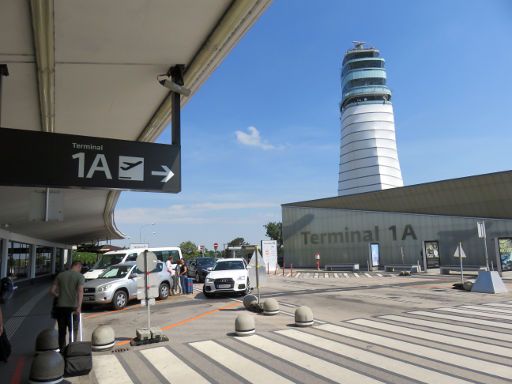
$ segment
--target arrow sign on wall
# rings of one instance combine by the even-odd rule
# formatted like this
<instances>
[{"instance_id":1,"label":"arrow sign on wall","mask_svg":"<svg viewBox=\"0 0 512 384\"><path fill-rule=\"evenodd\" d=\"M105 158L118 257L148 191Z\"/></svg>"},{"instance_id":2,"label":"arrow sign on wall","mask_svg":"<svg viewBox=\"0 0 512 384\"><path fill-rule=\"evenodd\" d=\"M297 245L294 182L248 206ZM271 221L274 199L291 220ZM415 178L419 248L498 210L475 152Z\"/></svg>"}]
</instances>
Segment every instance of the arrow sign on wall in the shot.
<instances>
[{"instance_id":1,"label":"arrow sign on wall","mask_svg":"<svg viewBox=\"0 0 512 384\"><path fill-rule=\"evenodd\" d=\"M169 181L174 175L174 173L165 165L161 165L161 166L164 171L153 171L150 173L154 176L164 176L164 178L160 181L164 183L165 183Z\"/></svg>"}]
</instances>

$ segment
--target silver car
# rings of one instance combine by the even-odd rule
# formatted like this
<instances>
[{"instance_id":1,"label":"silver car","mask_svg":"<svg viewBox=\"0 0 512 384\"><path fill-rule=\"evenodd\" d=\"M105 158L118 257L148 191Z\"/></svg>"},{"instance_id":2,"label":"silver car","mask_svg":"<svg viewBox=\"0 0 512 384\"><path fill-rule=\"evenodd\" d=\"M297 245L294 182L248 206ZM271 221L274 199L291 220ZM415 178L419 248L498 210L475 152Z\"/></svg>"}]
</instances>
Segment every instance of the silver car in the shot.
<instances>
[{"instance_id":1,"label":"silver car","mask_svg":"<svg viewBox=\"0 0 512 384\"><path fill-rule=\"evenodd\" d=\"M137 299L137 281L143 278L143 273L137 270L135 262L127 262L108 267L99 277L93 280L86 281L84 287L83 304L87 305L110 304L116 309L121 309L125 307L131 299ZM163 262L157 262L156 268L151 273L157 275L159 299L164 300L169 296L171 283L171 278L169 273Z\"/></svg>"}]
</instances>

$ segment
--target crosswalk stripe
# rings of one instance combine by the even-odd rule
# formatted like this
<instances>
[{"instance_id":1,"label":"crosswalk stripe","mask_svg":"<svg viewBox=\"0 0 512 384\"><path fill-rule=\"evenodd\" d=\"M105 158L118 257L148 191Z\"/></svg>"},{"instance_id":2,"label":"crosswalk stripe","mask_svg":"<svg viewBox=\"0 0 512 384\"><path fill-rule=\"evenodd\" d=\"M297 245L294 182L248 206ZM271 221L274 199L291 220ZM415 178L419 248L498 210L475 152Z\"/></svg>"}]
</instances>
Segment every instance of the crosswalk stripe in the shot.
<instances>
[{"instance_id":1,"label":"crosswalk stripe","mask_svg":"<svg viewBox=\"0 0 512 384\"><path fill-rule=\"evenodd\" d=\"M360 277L358 273L353 273L354 276L358 278Z\"/></svg>"},{"instance_id":2,"label":"crosswalk stripe","mask_svg":"<svg viewBox=\"0 0 512 384\"><path fill-rule=\"evenodd\" d=\"M128 384L133 382L130 378L120 362L115 355L94 355L93 358L94 374L98 383L107 384Z\"/></svg>"},{"instance_id":3,"label":"crosswalk stripe","mask_svg":"<svg viewBox=\"0 0 512 384\"><path fill-rule=\"evenodd\" d=\"M508 320L512 320L512 316L510 316L499 314L494 313L478 312L467 310L460 309L456 308L437 308L436 311L440 311L451 312L456 313L473 315L481 317L488 317L498 319Z\"/></svg>"},{"instance_id":4,"label":"crosswalk stripe","mask_svg":"<svg viewBox=\"0 0 512 384\"><path fill-rule=\"evenodd\" d=\"M344 336L398 350L403 352L457 366L478 371L484 373L509 379L512 371L511 367L449 352L444 351L421 345L402 341L387 337L367 333L344 327L329 324L325 324L316 327L316 328Z\"/></svg>"},{"instance_id":5,"label":"crosswalk stripe","mask_svg":"<svg viewBox=\"0 0 512 384\"><path fill-rule=\"evenodd\" d=\"M318 358L311 355L294 349L284 345L256 335L237 339L249 345L281 358L304 369L311 371L330 380L337 382L356 383L364 383L373 384L382 382L340 366Z\"/></svg>"},{"instance_id":6,"label":"crosswalk stripe","mask_svg":"<svg viewBox=\"0 0 512 384\"><path fill-rule=\"evenodd\" d=\"M287 273L286 276L286 277L290 277L291 273Z\"/></svg>"},{"instance_id":7,"label":"crosswalk stripe","mask_svg":"<svg viewBox=\"0 0 512 384\"><path fill-rule=\"evenodd\" d=\"M292 384L292 381L289 380L254 362L228 349L213 341L205 341L201 342L196 342L189 344L194 348L198 350L206 355L242 377L246 380L252 383L264 384L268 383L285 384ZM182 382L191 382L195 384L195 381L189 379Z\"/></svg>"},{"instance_id":8,"label":"crosswalk stripe","mask_svg":"<svg viewBox=\"0 0 512 384\"><path fill-rule=\"evenodd\" d=\"M297 278L301 276L301 273L299 272L295 274L297 275L294 277L298 277Z\"/></svg>"},{"instance_id":9,"label":"crosswalk stripe","mask_svg":"<svg viewBox=\"0 0 512 384\"><path fill-rule=\"evenodd\" d=\"M482 304L486 306L499 307L509 308L512 309L512 305L503 303L485 303L487 304Z\"/></svg>"},{"instance_id":10,"label":"crosswalk stripe","mask_svg":"<svg viewBox=\"0 0 512 384\"><path fill-rule=\"evenodd\" d=\"M372 276L368 273L364 273L366 276L371 278L374 276Z\"/></svg>"},{"instance_id":11,"label":"crosswalk stripe","mask_svg":"<svg viewBox=\"0 0 512 384\"><path fill-rule=\"evenodd\" d=\"M168 379L172 383L181 383L189 381L196 383L210 383L194 370L184 363L170 351L164 347L158 347L142 350L140 351L154 367L160 372L162 376Z\"/></svg>"},{"instance_id":12,"label":"crosswalk stripe","mask_svg":"<svg viewBox=\"0 0 512 384\"><path fill-rule=\"evenodd\" d=\"M334 273L334 277L339 278L341 277L337 274L339 273Z\"/></svg>"},{"instance_id":13,"label":"crosswalk stripe","mask_svg":"<svg viewBox=\"0 0 512 384\"><path fill-rule=\"evenodd\" d=\"M414 337L432 341L436 341L441 343L453 345L474 350L508 357L512 357L512 349L484 343L480 342L467 340L425 331L387 324L365 319L354 319L347 322L363 326L396 333Z\"/></svg>"},{"instance_id":14,"label":"crosswalk stripe","mask_svg":"<svg viewBox=\"0 0 512 384\"><path fill-rule=\"evenodd\" d=\"M314 278L318 278L319 277L318 273L315 273L314 276Z\"/></svg>"},{"instance_id":15,"label":"crosswalk stripe","mask_svg":"<svg viewBox=\"0 0 512 384\"><path fill-rule=\"evenodd\" d=\"M439 384L468 383L470 382L421 367L369 351L303 332L290 329L291 330L277 331L276 333L286 336L307 344L348 357L375 367L384 369L394 373L414 378L416 380L428 383L434 382Z\"/></svg>"},{"instance_id":16,"label":"crosswalk stripe","mask_svg":"<svg viewBox=\"0 0 512 384\"><path fill-rule=\"evenodd\" d=\"M409 313L411 314L432 317L441 319L454 320L458 322L463 322L482 325L501 328L510 329L512 324L487 320L471 318L460 316L439 313L423 311L414 311Z\"/></svg>"},{"instance_id":17,"label":"crosswalk stripe","mask_svg":"<svg viewBox=\"0 0 512 384\"><path fill-rule=\"evenodd\" d=\"M460 308L469 309L473 309L481 311L486 311L503 313L512 315L512 307L510 310L499 308L493 308L481 306L481 305L478 306L474 305L476 306L466 305L468 306L463 306Z\"/></svg>"},{"instance_id":18,"label":"crosswalk stripe","mask_svg":"<svg viewBox=\"0 0 512 384\"><path fill-rule=\"evenodd\" d=\"M383 275L379 273L375 274L380 277L383 277Z\"/></svg>"},{"instance_id":19,"label":"crosswalk stripe","mask_svg":"<svg viewBox=\"0 0 512 384\"><path fill-rule=\"evenodd\" d=\"M385 315L378 318L416 325L423 326L431 328L444 330L481 337L512 342L512 334L501 333L497 332L490 331L469 327L425 320L394 315Z\"/></svg>"},{"instance_id":20,"label":"crosswalk stripe","mask_svg":"<svg viewBox=\"0 0 512 384\"><path fill-rule=\"evenodd\" d=\"M343 273L343 274L345 278L349 278L349 277L348 273Z\"/></svg>"}]
</instances>

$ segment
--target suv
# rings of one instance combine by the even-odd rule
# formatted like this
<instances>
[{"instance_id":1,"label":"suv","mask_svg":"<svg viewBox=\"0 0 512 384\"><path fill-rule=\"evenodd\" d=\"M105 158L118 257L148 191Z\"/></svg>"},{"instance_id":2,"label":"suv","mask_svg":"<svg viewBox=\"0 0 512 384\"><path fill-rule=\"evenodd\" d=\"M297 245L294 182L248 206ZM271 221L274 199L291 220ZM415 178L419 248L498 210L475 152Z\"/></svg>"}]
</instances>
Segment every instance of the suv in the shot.
<instances>
[{"instance_id":1,"label":"suv","mask_svg":"<svg viewBox=\"0 0 512 384\"><path fill-rule=\"evenodd\" d=\"M204 295L208 298L213 296L217 293L227 292L234 293L238 293L244 296L250 292L249 272L245 260L241 258L232 258L230 259L221 259L217 261L213 269L208 274L205 279L203 290Z\"/></svg>"},{"instance_id":2,"label":"suv","mask_svg":"<svg viewBox=\"0 0 512 384\"><path fill-rule=\"evenodd\" d=\"M143 273L138 270L135 262L127 262L108 267L97 279L87 281L84 285L83 304L111 304L117 310L124 308L130 300L137 298L137 281L143 278ZM170 291L170 275L163 263L159 261L151 274L156 274L159 286L158 291L159 295L158 298L163 300L168 298Z\"/></svg>"},{"instance_id":3,"label":"suv","mask_svg":"<svg viewBox=\"0 0 512 384\"><path fill-rule=\"evenodd\" d=\"M215 265L216 259L209 257L198 257L188 263L188 269L187 276L194 278L195 282L199 283L204 281L207 274L212 270Z\"/></svg>"}]
</instances>

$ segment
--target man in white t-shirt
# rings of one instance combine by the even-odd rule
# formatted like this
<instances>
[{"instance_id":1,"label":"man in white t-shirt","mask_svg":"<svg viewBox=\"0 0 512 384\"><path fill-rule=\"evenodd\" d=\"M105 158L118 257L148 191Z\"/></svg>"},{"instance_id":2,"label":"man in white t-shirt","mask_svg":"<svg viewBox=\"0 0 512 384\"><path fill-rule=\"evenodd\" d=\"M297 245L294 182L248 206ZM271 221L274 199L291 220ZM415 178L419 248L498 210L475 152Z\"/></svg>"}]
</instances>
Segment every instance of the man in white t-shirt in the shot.
<instances>
[{"instance_id":1,"label":"man in white t-shirt","mask_svg":"<svg viewBox=\"0 0 512 384\"><path fill-rule=\"evenodd\" d=\"M171 290L171 294L175 294L176 292L176 279L175 277L176 273L175 271L176 265L173 260L173 256L169 256L166 262L166 267L171 276L171 285L172 283Z\"/></svg>"}]
</instances>

